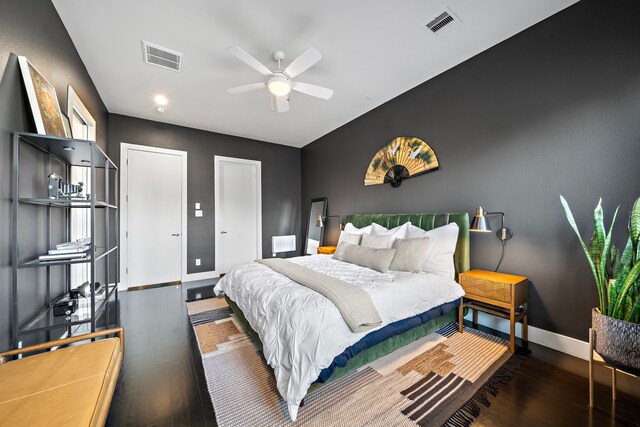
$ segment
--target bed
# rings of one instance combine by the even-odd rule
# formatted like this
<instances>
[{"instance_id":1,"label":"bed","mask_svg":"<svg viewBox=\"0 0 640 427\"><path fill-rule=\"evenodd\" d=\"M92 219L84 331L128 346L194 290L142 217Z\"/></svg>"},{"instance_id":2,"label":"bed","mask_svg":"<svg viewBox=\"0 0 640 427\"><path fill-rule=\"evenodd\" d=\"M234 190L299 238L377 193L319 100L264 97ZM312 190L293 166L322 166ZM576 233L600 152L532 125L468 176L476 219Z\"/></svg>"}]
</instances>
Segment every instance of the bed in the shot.
<instances>
[{"instance_id":1,"label":"bed","mask_svg":"<svg viewBox=\"0 0 640 427\"><path fill-rule=\"evenodd\" d=\"M310 388L329 381L354 370L419 338L454 320L463 291L451 278L425 273L388 272L383 273L332 259L326 255L314 255L288 259L292 262L361 287L369 294L382 319L382 325L369 331L356 333L349 329L333 304L328 299L257 262L246 264L230 271L215 287L216 295L224 294L240 322L262 350L266 361L274 370L278 390L286 403L291 419L295 420L300 403ZM469 222L467 213L444 213L440 214L394 214L350 215L345 219L356 227L364 227L374 222L390 229L408 222L424 230L429 230L455 222L460 227L453 259L456 275L469 269Z\"/></svg>"}]
</instances>

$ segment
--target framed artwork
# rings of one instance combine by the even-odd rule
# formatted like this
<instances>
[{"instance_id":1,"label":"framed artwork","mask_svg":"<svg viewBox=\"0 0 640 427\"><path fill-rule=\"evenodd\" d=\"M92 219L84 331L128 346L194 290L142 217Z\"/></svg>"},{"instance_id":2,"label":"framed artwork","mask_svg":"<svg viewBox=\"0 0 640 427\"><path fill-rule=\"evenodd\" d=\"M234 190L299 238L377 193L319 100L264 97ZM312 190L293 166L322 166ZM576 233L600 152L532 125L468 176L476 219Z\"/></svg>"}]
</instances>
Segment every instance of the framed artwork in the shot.
<instances>
[{"instance_id":1,"label":"framed artwork","mask_svg":"<svg viewBox=\"0 0 640 427\"><path fill-rule=\"evenodd\" d=\"M18 59L22 75L25 85L29 102L34 118L37 133L44 135L48 135L66 137L63 118L59 105L55 89L51 83L23 56L19 56Z\"/></svg>"},{"instance_id":2,"label":"framed artwork","mask_svg":"<svg viewBox=\"0 0 640 427\"><path fill-rule=\"evenodd\" d=\"M389 183L393 187L398 187L404 179L424 174L439 168L439 161L433 149L424 141L415 137L397 137L392 140L381 148L374 156L367 169L364 182L365 186Z\"/></svg>"},{"instance_id":3,"label":"framed artwork","mask_svg":"<svg viewBox=\"0 0 640 427\"><path fill-rule=\"evenodd\" d=\"M71 127L69 118L67 116L63 115L63 124L65 132L65 136L68 138L73 138L71 130Z\"/></svg>"},{"instance_id":4,"label":"framed artwork","mask_svg":"<svg viewBox=\"0 0 640 427\"><path fill-rule=\"evenodd\" d=\"M72 86L69 85L67 89L67 115L69 119L71 132L74 139L78 139L96 141L96 121L75 91Z\"/></svg>"}]
</instances>

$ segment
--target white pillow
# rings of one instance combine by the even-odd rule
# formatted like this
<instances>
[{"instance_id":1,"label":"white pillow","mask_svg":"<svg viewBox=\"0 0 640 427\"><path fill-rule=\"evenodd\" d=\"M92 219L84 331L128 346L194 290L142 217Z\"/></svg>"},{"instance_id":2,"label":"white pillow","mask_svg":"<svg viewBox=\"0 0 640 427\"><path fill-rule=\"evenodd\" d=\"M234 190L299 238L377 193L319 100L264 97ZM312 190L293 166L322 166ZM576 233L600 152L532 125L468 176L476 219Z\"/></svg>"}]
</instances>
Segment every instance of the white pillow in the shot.
<instances>
[{"instance_id":1,"label":"white pillow","mask_svg":"<svg viewBox=\"0 0 640 427\"><path fill-rule=\"evenodd\" d=\"M455 269L453 256L456 248L459 229L457 223L452 223L427 231L413 225L409 225L406 237L411 239L412 238L428 237L430 239L429 244L423 265L423 271L440 275L453 279L455 278Z\"/></svg>"},{"instance_id":2,"label":"white pillow","mask_svg":"<svg viewBox=\"0 0 640 427\"><path fill-rule=\"evenodd\" d=\"M412 223L408 222L392 229L388 229L378 224L372 224L372 228L371 235L387 235L391 236L388 247L392 248L394 243L396 239L403 239L408 237L407 234L408 230Z\"/></svg>"},{"instance_id":3,"label":"white pillow","mask_svg":"<svg viewBox=\"0 0 640 427\"><path fill-rule=\"evenodd\" d=\"M338 243L345 242L349 244L359 245L361 240L362 234L350 233L345 231L341 231Z\"/></svg>"},{"instance_id":4,"label":"white pillow","mask_svg":"<svg viewBox=\"0 0 640 427\"><path fill-rule=\"evenodd\" d=\"M378 249L384 249L389 248L391 239L391 235L377 235L365 233L362 235L361 246L373 248Z\"/></svg>"},{"instance_id":5,"label":"white pillow","mask_svg":"<svg viewBox=\"0 0 640 427\"><path fill-rule=\"evenodd\" d=\"M356 228L353 224L349 222L344 227L344 231L348 233L355 234L371 233L372 227L375 225L379 226L380 225L374 223L368 226L361 228Z\"/></svg>"}]
</instances>

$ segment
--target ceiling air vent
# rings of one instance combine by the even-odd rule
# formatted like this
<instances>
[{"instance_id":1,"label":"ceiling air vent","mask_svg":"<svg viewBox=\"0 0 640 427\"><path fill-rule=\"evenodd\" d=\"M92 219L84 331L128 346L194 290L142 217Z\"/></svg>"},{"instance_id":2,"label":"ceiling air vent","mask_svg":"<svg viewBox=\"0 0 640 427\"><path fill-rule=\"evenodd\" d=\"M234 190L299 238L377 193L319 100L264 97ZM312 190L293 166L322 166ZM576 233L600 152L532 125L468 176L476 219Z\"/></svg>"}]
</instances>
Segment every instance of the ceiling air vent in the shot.
<instances>
[{"instance_id":1,"label":"ceiling air vent","mask_svg":"<svg viewBox=\"0 0 640 427\"><path fill-rule=\"evenodd\" d=\"M462 22L449 8L445 8L445 10L439 13L434 17L426 24L426 28L433 34L436 36L440 36L446 33L457 26Z\"/></svg>"},{"instance_id":2,"label":"ceiling air vent","mask_svg":"<svg viewBox=\"0 0 640 427\"><path fill-rule=\"evenodd\" d=\"M143 40L142 40L144 60L147 63L158 66L175 71L180 71L182 63L182 53L157 45L148 42Z\"/></svg>"}]
</instances>

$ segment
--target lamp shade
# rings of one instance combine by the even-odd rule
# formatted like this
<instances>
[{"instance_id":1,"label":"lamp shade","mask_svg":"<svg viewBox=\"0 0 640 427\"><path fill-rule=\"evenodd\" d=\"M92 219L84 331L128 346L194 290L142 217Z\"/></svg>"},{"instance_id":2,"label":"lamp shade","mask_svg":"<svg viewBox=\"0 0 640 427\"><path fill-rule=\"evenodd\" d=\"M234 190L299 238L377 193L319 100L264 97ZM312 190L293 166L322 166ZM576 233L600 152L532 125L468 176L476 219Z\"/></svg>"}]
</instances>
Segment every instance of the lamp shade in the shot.
<instances>
[{"instance_id":1,"label":"lamp shade","mask_svg":"<svg viewBox=\"0 0 640 427\"><path fill-rule=\"evenodd\" d=\"M486 218L485 213L482 207L478 207L476 210L476 214L472 220L470 227L470 231L477 232L491 232L491 228L489 223Z\"/></svg>"},{"instance_id":2,"label":"lamp shade","mask_svg":"<svg viewBox=\"0 0 640 427\"><path fill-rule=\"evenodd\" d=\"M326 218L321 215L319 215L317 219L316 226L320 228L323 228L324 226L324 219Z\"/></svg>"}]
</instances>

